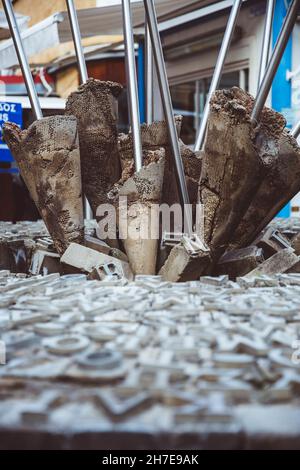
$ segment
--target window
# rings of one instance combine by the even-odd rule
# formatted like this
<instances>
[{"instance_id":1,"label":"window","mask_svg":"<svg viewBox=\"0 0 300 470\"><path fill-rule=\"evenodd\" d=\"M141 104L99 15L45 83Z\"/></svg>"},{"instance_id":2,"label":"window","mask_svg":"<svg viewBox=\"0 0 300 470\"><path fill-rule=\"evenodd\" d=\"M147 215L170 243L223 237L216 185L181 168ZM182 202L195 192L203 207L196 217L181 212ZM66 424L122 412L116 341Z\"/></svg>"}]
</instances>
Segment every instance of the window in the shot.
<instances>
[{"instance_id":1,"label":"window","mask_svg":"<svg viewBox=\"0 0 300 470\"><path fill-rule=\"evenodd\" d=\"M174 113L183 115L183 122L181 134L181 137L184 143L188 145L194 145L196 138L196 133L200 126L201 118L204 108L212 77L196 80L172 86L170 88L173 103ZM239 71L232 72L223 74L219 87L219 89L230 88L233 86L245 86L246 90L248 89L247 80L248 82L248 70L245 70L244 79L245 82L242 85Z\"/></svg>"}]
</instances>

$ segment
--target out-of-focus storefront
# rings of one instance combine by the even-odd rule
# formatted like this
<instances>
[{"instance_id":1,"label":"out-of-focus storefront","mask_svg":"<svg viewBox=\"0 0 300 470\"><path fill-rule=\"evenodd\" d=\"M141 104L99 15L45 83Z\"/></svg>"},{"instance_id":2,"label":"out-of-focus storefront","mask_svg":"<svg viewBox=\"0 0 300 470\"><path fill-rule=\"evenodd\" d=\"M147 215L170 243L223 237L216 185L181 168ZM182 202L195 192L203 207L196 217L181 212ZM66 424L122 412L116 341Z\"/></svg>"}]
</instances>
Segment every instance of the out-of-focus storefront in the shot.
<instances>
[{"instance_id":1,"label":"out-of-focus storefront","mask_svg":"<svg viewBox=\"0 0 300 470\"><path fill-rule=\"evenodd\" d=\"M172 97L175 110L185 116L182 137L185 142L191 144L195 141L195 133L198 128L218 53L230 11L229 2L214 2L221 8L217 11L209 10L209 6L202 10L207 13L202 17L198 14L198 19L193 20L191 15L181 26L170 28L162 34ZM240 86L255 96L257 91L262 40L267 1L250 0L244 2L240 13L230 49L228 53L219 88L228 88L234 86ZM295 25L294 31L278 73L277 80L269 97L268 104L285 114L289 126L294 125L300 118L300 22ZM277 0L276 11L276 22L281 24L289 2L284 0ZM282 93L278 93L278 81L280 76ZM274 36L278 31L272 31ZM277 39L273 36L273 43ZM293 71L292 76L287 73Z\"/></svg>"}]
</instances>

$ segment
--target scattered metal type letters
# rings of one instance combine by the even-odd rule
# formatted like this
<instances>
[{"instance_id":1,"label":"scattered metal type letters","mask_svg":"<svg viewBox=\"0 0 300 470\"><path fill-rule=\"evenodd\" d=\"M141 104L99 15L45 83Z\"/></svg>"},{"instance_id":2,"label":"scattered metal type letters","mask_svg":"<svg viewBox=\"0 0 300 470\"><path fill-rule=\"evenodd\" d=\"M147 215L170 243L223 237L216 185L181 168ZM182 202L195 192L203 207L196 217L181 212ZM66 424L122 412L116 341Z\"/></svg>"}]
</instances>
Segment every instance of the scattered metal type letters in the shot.
<instances>
[{"instance_id":1,"label":"scattered metal type letters","mask_svg":"<svg viewBox=\"0 0 300 470\"><path fill-rule=\"evenodd\" d=\"M15 431L26 430L30 437L30 446L37 446L37 429L47 436L46 448L59 433L59 446L73 448L94 446L85 434L93 433L108 438L95 446L116 445L115 436L125 431L127 447L132 441L146 448L157 448L162 432L166 437L165 446L171 448L185 444L208 448L257 448L271 434L270 445L292 446L296 439L300 440L300 417L299 404L300 374L299 353L295 348L300 338L300 275L296 273L271 276L260 275L256 278L240 277L234 283L225 275L217 277L203 276L201 280L177 284L163 281L160 276L137 275L134 282L109 277L102 281L88 280L85 274L61 275L57 273L30 277L1 270L0 275L0 339L6 347L6 363L0 366L0 448L14 447L9 429ZM288 428L282 429L282 421L289 422Z\"/></svg>"}]
</instances>

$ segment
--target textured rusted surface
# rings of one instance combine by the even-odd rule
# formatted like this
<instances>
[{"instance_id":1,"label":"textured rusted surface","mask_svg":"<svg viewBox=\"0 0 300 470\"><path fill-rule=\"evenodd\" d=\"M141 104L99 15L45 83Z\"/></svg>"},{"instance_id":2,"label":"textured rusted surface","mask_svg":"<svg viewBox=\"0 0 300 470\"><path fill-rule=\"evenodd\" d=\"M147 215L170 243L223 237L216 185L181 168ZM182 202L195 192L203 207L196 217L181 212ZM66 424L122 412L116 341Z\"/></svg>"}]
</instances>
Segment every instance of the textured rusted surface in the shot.
<instances>
[{"instance_id":1,"label":"textured rusted surface","mask_svg":"<svg viewBox=\"0 0 300 470\"><path fill-rule=\"evenodd\" d=\"M122 91L122 87L119 83L101 81L94 79L89 79L85 84L80 86L77 91L73 92L69 97L66 104L66 114L75 115L78 121L78 127L80 147L83 193L87 196L95 216L99 205L107 202L107 192L111 189L112 185L118 181L121 175L121 170L117 145L117 98Z\"/></svg>"},{"instance_id":2,"label":"textured rusted surface","mask_svg":"<svg viewBox=\"0 0 300 470\"><path fill-rule=\"evenodd\" d=\"M14 224L11 222L0 222L0 270L9 270L14 273L28 273L30 267L32 255L36 244L36 239L40 242L44 239L49 240L49 234L42 220L36 222L24 221ZM51 239L50 242L52 244Z\"/></svg>"},{"instance_id":3,"label":"textured rusted surface","mask_svg":"<svg viewBox=\"0 0 300 470\"><path fill-rule=\"evenodd\" d=\"M161 148L165 148L165 161L164 176L162 196L162 202L171 205L180 201L177 187L176 174L174 167L172 153L169 141L167 126L165 121L158 121L149 125L145 124L141 124L141 131L142 145L144 150L155 150ZM197 188L201 170L201 155L199 151L195 153L183 144L181 141L180 146L190 199L192 203L196 203L197 195ZM133 160L133 154L132 133L127 135L123 134L119 134L119 147L123 172L127 177L132 175L134 171ZM182 120L182 116L176 116L175 119L178 136L180 135Z\"/></svg>"},{"instance_id":4,"label":"textured rusted surface","mask_svg":"<svg viewBox=\"0 0 300 470\"><path fill-rule=\"evenodd\" d=\"M119 234L121 238L132 269L135 274L155 274L156 266L157 252L159 244L159 223L158 212L162 197L162 191L164 178L165 158L165 152L164 148L159 148L155 150L143 150L143 168L138 172L131 171L132 166L124 167L121 180L113 189L109 194L110 200L115 204L117 208L119 227ZM119 203L121 197L126 198L126 204L125 211L122 213L122 207Z\"/></svg>"},{"instance_id":5,"label":"textured rusted surface","mask_svg":"<svg viewBox=\"0 0 300 470\"><path fill-rule=\"evenodd\" d=\"M273 275L279 272L284 273L293 268L299 261L299 256L297 256L292 248L286 248L281 250L274 254L251 271L247 273L246 277L250 277L262 275Z\"/></svg>"},{"instance_id":6,"label":"textured rusted surface","mask_svg":"<svg viewBox=\"0 0 300 470\"><path fill-rule=\"evenodd\" d=\"M38 209L52 237L58 253L63 253L71 241L81 243L83 239L83 214L81 181L80 158L76 117L71 116L52 116L35 122L26 130L21 130L17 125L7 122L3 129L4 138L10 149L19 167L21 174Z\"/></svg>"},{"instance_id":7,"label":"textured rusted surface","mask_svg":"<svg viewBox=\"0 0 300 470\"><path fill-rule=\"evenodd\" d=\"M300 190L300 148L294 138L292 138L287 130L283 130L276 147L276 151L272 158L266 174L253 198L251 203L244 216L240 222L231 240L232 245L237 246L244 246L252 242L260 232L276 215Z\"/></svg>"},{"instance_id":8,"label":"textured rusted surface","mask_svg":"<svg viewBox=\"0 0 300 470\"><path fill-rule=\"evenodd\" d=\"M178 282L185 282L199 279L200 276L206 272L210 264L211 260L209 252L204 252L193 258L188 253L184 247L180 243L172 248L167 259L159 272L159 273L165 281Z\"/></svg>"},{"instance_id":9,"label":"textured rusted surface","mask_svg":"<svg viewBox=\"0 0 300 470\"><path fill-rule=\"evenodd\" d=\"M250 246L241 249L231 250L223 254L219 260L214 271L214 275L228 275L230 279L234 279L239 276L243 276L257 267L264 261L264 253L262 249L255 246Z\"/></svg>"}]
</instances>

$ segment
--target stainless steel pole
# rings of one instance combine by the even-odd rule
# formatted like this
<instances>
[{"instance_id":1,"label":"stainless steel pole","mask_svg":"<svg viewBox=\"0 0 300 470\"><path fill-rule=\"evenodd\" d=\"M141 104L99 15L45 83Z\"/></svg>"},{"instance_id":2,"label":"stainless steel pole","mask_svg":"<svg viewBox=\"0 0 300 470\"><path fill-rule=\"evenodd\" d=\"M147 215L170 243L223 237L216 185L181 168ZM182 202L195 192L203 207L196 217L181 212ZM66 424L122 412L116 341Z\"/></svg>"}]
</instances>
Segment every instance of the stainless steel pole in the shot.
<instances>
[{"instance_id":1,"label":"stainless steel pole","mask_svg":"<svg viewBox=\"0 0 300 470\"><path fill-rule=\"evenodd\" d=\"M140 129L140 119L138 95L137 79L133 33L130 6L130 0L122 0L123 22L124 38L126 58L127 87L130 117L130 122L132 127L135 170L138 171L142 168L142 147Z\"/></svg>"},{"instance_id":2,"label":"stainless steel pole","mask_svg":"<svg viewBox=\"0 0 300 470\"><path fill-rule=\"evenodd\" d=\"M165 117L167 123L169 136L172 150L180 194L181 200L183 207L187 229L189 235L193 233L192 215L188 192L185 177L184 168L181 156L179 144L174 117L170 92L168 84L167 74L163 54L162 46L159 33L155 8L153 0L144 0L144 3L151 40L160 89L163 105Z\"/></svg>"},{"instance_id":3,"label":"stainless steel pole","mask_svg":"<svg viewBox=\"0 0 300 470\"><path fill-rule=\"evenodd\" d=\"M81 37L77 15L73 0L66 0L68 13L71 29L77 59L79 70L80 75L81 83L85 83L88 79L88 75L87 70L81 39Z\"/></svg>"},{"instance_id":4,"label":"stainless steel pole","mask_svg":"<svg viewBox=\"0 0 300 470\"><path fill-rule=\"evenodd\" d=\"M283 24L277 40L265 74L257 95L254 106L252 111L251 120L253 124L257 123L260 117L260 115L265 103L272 85L273 80L279 65L290 35L292 31L297 18L299 5L300 5L300 0L293 0L288 10Z\"/></svg>"},{"instance_id":5,"label":"stainless steel pole","mask_svg":"<svg viewBox=\"0 0 300 470\"><path fill-rule=\"evenodd\" d=\"M201 112L200 105L200 80L197 80L195 83L195 93L194 106L195 110L194 127L196 131L199 127L200 123L200 110Z\"/></svg>"},{"instance_id":6,"label":"stainless steel pole","mask_svg":"<svg viewBox=\"0 0 300 470\"><path fill-rule=\"evenodd\" d=\"M145 67L146 89L146 120L147 124L151 124L154 118L153 101L153 54L150 35L148 26L146 20L145 25Z\"/></svg>"},{"instance_id":7,"label":"stainless steel pole","mask_svg":"<svg viewBox=\"0 0 300 470\"><path fill-rule=\"evenodd\" d=\"M266 12L266 16L263 36L262 51L260 63L259 75L258 80L258 91L263 79L265 74L269 59L270 47L272 35L272 30L273 20L275 5L275 0L268 0Z\"/></svg>"},{"instance_id":8,"label":"stainless steel pole","mask_svg":"<svg viewBox=\"0 0 300 470\"><path fill-rule=\"evenodd\" d=\"M81 39L81 37L77 15L73 0L66 0L67 7L72 36L74 44L80 76L80 80L83 85L88 79L88 75L87 70ZM93 213L87 198L85 196L83 197L84 213L85 219L89 220L93 219Z\"/></svg>"},{"instance_id":9,"label":"stainless steel pole","mask_svg":"<svg viewBox=\"0 0 300 470\"><path fill-rule=\"evenodd\" d=\"M291 134L296 140L300 134L300 119L299 122L295 125L291 131Z\"/></svg>"},{"instance_id":10,"label":"stainless steel pole","mask_svg":"<svg viewBox=\"0 0 300 470\"><path fill-rule=\"evenodd\" d=\"M12 6L11 0L2 0L3 6L8 24L15 48L19 63L21 68L25 83L29 99L31 104L32 110L36 120L41 119L43 116L32 75L29 64L27 60L21 37L15 15Z\"/></svg>"},{"instance_id":11,"label":"stainless steel pole","mask_svg":"<svg viewBox=\"0 0 300 470\"><path fill-rule=\"evenodd\" d=\"M232 38L237 19L243 0L235 0L235 1L232 7L223 39L219 54L215 68L209 91L208 93L199 131L196 141L195 146L195 151L198 151L202 149L205 137L209 111L210 100L212 95L218 87L219 85L225 60Z\"/></svg>"}]
</instances>

